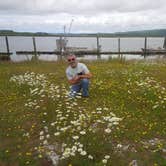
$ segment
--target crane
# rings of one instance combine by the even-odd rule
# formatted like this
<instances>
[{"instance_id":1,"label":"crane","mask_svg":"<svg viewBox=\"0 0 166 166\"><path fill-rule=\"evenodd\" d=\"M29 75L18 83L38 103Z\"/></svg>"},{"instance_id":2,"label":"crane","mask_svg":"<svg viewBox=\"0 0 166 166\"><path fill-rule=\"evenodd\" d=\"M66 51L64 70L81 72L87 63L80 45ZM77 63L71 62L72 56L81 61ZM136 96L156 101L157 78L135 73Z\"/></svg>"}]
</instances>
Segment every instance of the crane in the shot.
<instances>
[{"instance_id":1,"label":"crane","mask_svg":"<svg viewBox=\"0 0 166 166\"><path fill-rule=\"evenodd\" d=\"M67 43L69 41L67 40L67 35L66 35L66 25L64 25L64 48L62 49L64 51L66 49ZM67 34L69 34L71 30L72 27L72 23L73 23L74 19L72 19L69 26L69 29ZM64 50L63 49L64 49Z\"/></svg>"},{"instance_id":2,"label":"crane","mask_svg":"<svg viewBox=\"0 0 166 166\"><path fill-rule=\"evenodd\" d=\"M69 29L68 33L70 33L72 26L72 24L74 20L73 18L70 23Z\"/></svg>"}]
</instances>

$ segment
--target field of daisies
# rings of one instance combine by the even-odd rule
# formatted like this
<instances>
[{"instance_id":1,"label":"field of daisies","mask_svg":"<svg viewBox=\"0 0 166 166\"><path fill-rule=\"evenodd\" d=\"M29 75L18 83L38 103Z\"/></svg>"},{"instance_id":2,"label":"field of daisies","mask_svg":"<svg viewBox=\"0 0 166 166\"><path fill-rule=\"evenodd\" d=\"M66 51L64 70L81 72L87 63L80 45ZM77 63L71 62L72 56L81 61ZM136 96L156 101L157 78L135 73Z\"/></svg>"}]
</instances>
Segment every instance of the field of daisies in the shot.
<instances>
[{"instance_id":1,"label":"field of daisies","mask_svg":"<svg viewBox=\"0 0 166 166\"><path fill-rule=\"evenodd\" d=\"M34 166L94 166L162 166L166 165L166 61L157 62L129 61L110 60L108 61L97 61L85 62L93 75L90 86L90 98L82 98L80 94L75 98L68 98L69 86L65 74L65 70L68 65L64 62L44 62L0 63L0 166L23 166L27 165Z\"/></svg>"}]
</instances>

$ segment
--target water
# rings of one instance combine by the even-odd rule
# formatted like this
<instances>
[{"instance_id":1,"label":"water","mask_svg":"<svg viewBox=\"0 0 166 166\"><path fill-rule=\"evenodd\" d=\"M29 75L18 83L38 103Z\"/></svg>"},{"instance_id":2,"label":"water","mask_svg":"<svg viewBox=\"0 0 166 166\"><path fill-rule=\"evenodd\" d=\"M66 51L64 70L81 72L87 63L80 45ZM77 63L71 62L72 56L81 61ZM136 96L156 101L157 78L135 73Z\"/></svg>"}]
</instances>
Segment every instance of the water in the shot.
<instances>
[{"instance_id":1,"label":"water","mask_svg":"<svg viewBox=\"0 0 166 166\"><path fill-rule=\"evenodd\" d=\"M30 60L32 57L32 55L16 55L16 51L32 51L34 50L33 46L32 37L8 37L10 50L10 51L14 53L11 56L12 61L17 61ZM97 43L96 38L92 37L81 37L83 38L77 37L69 37L68 40L68 46L73 47L86 47L90 50L96 49L97 45ZM142 47L143 49L144 47L144 38L121 38L121 51L140 51ZM36 46L38 51L53 51L57 49L56 44L56 39L60 39L57 37L36 37ZM102 51L118 51L118 38L100 38L99 41L101 48ZM148 38L147 41L147 48L152 48L154 49L163 48L164 38L160 37L156 38ZM57 56L55 55L40 55L38 59L50 61L55 61L57 60ZM6 52L6 48L5 37L0 37L0 52ZM122 55L127 59L143 59L143 57L139 55ZM84 59L93 60L97 59L97 55L88 55L78 58L80 59ZM101 55L101 59L108 59L111 57L117 57L117 55Z\"/></svg>"}]
</instances>

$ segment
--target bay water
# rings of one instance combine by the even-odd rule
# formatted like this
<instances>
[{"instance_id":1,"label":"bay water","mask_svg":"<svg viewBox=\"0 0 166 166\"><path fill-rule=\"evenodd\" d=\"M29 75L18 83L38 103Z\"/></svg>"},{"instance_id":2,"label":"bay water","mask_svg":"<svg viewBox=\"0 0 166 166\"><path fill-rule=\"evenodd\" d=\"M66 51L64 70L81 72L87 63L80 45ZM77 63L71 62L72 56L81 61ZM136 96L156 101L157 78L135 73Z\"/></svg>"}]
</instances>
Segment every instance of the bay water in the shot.
<instances>
[{"instance_id":1,"label":"bay water","mask_svg":"<svg viewBox=\"0 0 166 166\"><path fill-rule=\"evenodd\" d=\"M23 37L9 36L8 38L9 42L9 46L10 52L14 52L11 56L11 60L14 61L20 61L29 60L31 59L33 55L18 55L17 56L16 51L34 51L32 37ZM72 47L85 47L89 50L95 50L97 47L97 41L95 37L68 37L67 39L68 41L67 46ZM141 38L136 37L138 38L122 38L120 39L120 43L121 51L141 51L141 48L144 48L144 44L145 38ZM58 37L36 37L36 43L37 51L55 51L57 48L56 44L56 40L60 38ZM101 46L101 50L104 51L113 51L118 52L118 38L99 38L99 43ZM147 48L159 49L163 49L164 37L155 37L153 38L151 37L147 38ZM40 54L39 59L43 60L52 61L56 61L57 59L57 55L41 55ZM3 37L0 37L0 52L6 52L7 48L6 47L5 37L1 36ZM140 55L122 55L127 59L142 59L144 58ZM87 55L79 58L80 59L94 60L97 59L97 55ZM101 59L107 59L111 57L116 57L119 55L101 55Z\"/></svg>"}]
</instances>

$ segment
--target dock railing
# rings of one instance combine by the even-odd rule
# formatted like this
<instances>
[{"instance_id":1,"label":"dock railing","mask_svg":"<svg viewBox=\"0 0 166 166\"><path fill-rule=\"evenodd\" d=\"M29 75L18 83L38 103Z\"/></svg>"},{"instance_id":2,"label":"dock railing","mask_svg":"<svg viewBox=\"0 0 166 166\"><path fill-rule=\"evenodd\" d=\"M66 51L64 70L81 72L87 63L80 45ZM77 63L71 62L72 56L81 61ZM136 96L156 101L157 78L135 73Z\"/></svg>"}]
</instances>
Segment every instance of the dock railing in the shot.
<instances>
[{"instance_id":1,"label":"dock railing","mask_svg":"<svg viewBox=\"0 0 166 166\"><path fill-rule=\"evenodd\" d=\"M130 50L132 51L122 51L121 46L121 39L126 38L139 38L136 36L134 37L110 37L105 36L103 37L97 34L91 36L89 35L85 36L87 35L82 36L78 35L71 36L73 35L69 35L66 37L78 37L82 38L86 37L95 38L96 40L96 49L88 50L79 50L73 51L71 52L77 55L97 55L98 58L100 58L101 54L110 55L114 54L115 55L119 55L119 57L123 57L121 56L127 54L134 55L140 55L144 56L144 58L149 55L158 55L158 54L162 55L166 55L166 49L147 49L148 40L148 37L138 37L142 39L144 39L144 48L141 49L136 51ZM17 55L21 55L21 54L25 55L29 54L34 55L34 56L37 60L38 55L43 54L56 54L59 58L59 59L63 58L61 57L70 51L66 52L64 51L66 50L59 49L61 50L47 51L41 51L37 50L36 43L36 37L58 37L60 41L61 40L65 37L62 35L44 35L40 36L36 35L34 36L24 35L18 36L20 35L10 35L6 36L0 35L0 37L5 37L6 47L6 52L0 52L0 57L1 55L10 57L13 53L10 49L10 43L8 38L12 36L13 37L32 37L33 49L33 51L25 51L17 50L16 53ZM102 39L103 38L114 38L118 39L118 44L117 42L118 47L117 51L103 51L101 50L100 39ZM151 38L150 36L149 38ZM56 41L55 42L56 44Z\"/></svg>"}]
</instances>

